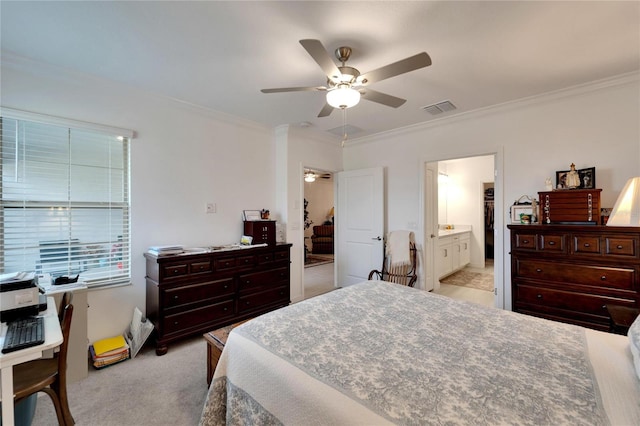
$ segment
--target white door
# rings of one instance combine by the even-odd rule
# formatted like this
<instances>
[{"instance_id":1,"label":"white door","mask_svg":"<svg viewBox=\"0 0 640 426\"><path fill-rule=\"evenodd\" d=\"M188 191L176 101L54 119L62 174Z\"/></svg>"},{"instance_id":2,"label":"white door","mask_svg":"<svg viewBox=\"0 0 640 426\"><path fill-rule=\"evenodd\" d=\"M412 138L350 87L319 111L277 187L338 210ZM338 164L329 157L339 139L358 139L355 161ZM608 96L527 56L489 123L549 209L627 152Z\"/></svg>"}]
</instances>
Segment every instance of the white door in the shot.
<instances>
[{"instance_id":1,"label":"white door","mask_svg":"<svg viewBox=\"0 0 640 426\"><path fill-rule=\"evenodd\" d=\"M337 240L335 261L337 270L337 286L347 286L367 280L370 270L381 268L383 260L384 240L383 242L384 220L383 168L372 168L359 170L341 172L337 174L337 186L338 196L336 210L337 214L335 220L337 228L336 239Z\"/></svg>"}]
</instances>

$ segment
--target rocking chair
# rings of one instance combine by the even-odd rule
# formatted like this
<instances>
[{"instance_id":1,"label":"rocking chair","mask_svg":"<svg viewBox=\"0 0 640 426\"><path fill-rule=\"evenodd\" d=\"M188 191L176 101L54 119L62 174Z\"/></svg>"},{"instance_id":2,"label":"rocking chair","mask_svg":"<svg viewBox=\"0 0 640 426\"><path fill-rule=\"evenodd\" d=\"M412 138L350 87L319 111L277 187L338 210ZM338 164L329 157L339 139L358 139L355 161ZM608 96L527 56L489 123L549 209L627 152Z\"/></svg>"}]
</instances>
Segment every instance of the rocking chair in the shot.
<instances>
[{"instance_id":1,"label":"rocking chair","mask_svg":"<svg viewBox=\"0 0 640 426\"><path fill-rule=\"evenodd\" d=\"M410 264L392 266L388 255L385 255L381 271L373 270L369 273L368 280L375 279L413 287L417 281L416 264L416 248L415 243L411 241L409 244L410 255L409 253Z\"/></svg>"}]
</instances>

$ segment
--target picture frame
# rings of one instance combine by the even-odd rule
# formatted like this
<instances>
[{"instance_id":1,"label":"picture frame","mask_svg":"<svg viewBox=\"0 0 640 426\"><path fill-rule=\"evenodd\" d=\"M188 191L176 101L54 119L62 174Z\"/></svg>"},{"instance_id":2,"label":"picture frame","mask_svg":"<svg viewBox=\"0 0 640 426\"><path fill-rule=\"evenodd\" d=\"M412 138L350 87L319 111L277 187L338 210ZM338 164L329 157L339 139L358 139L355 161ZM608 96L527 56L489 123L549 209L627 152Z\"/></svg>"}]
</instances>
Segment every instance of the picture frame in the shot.
<instances>
[{"instance_id":1,"label":"picture frame","mask_svg":"<svg viewBox=\"0 0 640 426\"><path fill-rule=\"evenodd\" d=\"M261 211L259 210L243 210L243 220L248 221L260 221L261 219Z\"/></svg>"},{"instance_id":2,"label":"picture frame","mask_svg":"<svg viewBox=\"0 0 640 426\"><path fill-rule=\"evenodd\" d=\"M533 216L533 208L532 204L523 204L521 205L512 205L510 209L511 209L511 222L515 224L530 224ZM528 217L528 221L524 219L525 216Z\"/></svg>"},{"instance_id":3,"label":"picture frame","mask_svg":"<svg viewBox=\"0 0 640 426\"><path fill-rule=\"evenodd\" d=\"M578 172L580 179L580 185L574 189L592 189L596 188L596 176L595 167L593 167L575 170ZM567 189L565 182L567 173L569 173L569 170L562 171L556 171L556 189Z\"/></svg>"}]
</instances>

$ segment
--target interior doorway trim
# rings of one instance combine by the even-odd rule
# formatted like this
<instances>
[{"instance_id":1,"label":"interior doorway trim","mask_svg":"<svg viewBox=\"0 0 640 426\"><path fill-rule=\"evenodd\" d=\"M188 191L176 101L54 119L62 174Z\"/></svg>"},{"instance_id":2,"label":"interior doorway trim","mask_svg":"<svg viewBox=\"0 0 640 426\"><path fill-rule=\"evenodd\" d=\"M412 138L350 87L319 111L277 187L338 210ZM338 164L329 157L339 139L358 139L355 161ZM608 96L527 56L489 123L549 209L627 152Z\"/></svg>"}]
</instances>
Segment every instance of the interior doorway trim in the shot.
<instances>
[{"instance_id":1,"label":"interior doorway trim","mask_svg":"<svg viewBox=\"0 0 640 426\"><path fill-rule=\"evenodd\" d=\"M504 241L505 237L504 224L504 166L503 162L504 154L503 146L499 146L495 150L437 157L425 157L421 159L419 189L420 187L420 209L418 230L422 244L427 244L426 226L425 222L427 190L425 182L427 163L434 163L451 160L485 156L494 156L494 282L495 294L494 299L496 307L502 309L511 309L511 291L509 287L510 282L506 278L510 272L505 261ZM423 246L421 264L427 264L426 259L427 251ZM424 285L424 271L422 281ZM432 254L435 258L435 249Z\"/></svg>"}]
</instances>

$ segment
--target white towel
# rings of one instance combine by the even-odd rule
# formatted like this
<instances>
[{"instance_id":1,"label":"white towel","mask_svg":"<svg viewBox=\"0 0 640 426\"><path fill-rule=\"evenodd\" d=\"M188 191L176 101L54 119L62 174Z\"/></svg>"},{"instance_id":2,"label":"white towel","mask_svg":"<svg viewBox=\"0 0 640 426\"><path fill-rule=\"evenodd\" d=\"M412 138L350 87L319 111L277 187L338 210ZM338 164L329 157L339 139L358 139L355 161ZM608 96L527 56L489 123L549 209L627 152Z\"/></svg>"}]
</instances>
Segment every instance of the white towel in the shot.
<instances>
[{"instance_id":1,"label":"white towel","mask_svg":"<svg viewBox=\"0 0 640 426\"><path fill-rule=\"evenodd\" d=\"M412 231L407 231L401 230L399 231L393 231L388 234L386 248L386 254L389 259L389 265L392 267L406 265L411 265L410 252L410 242L413 242L414 237Z\"/></svg>"}]
</instances>

